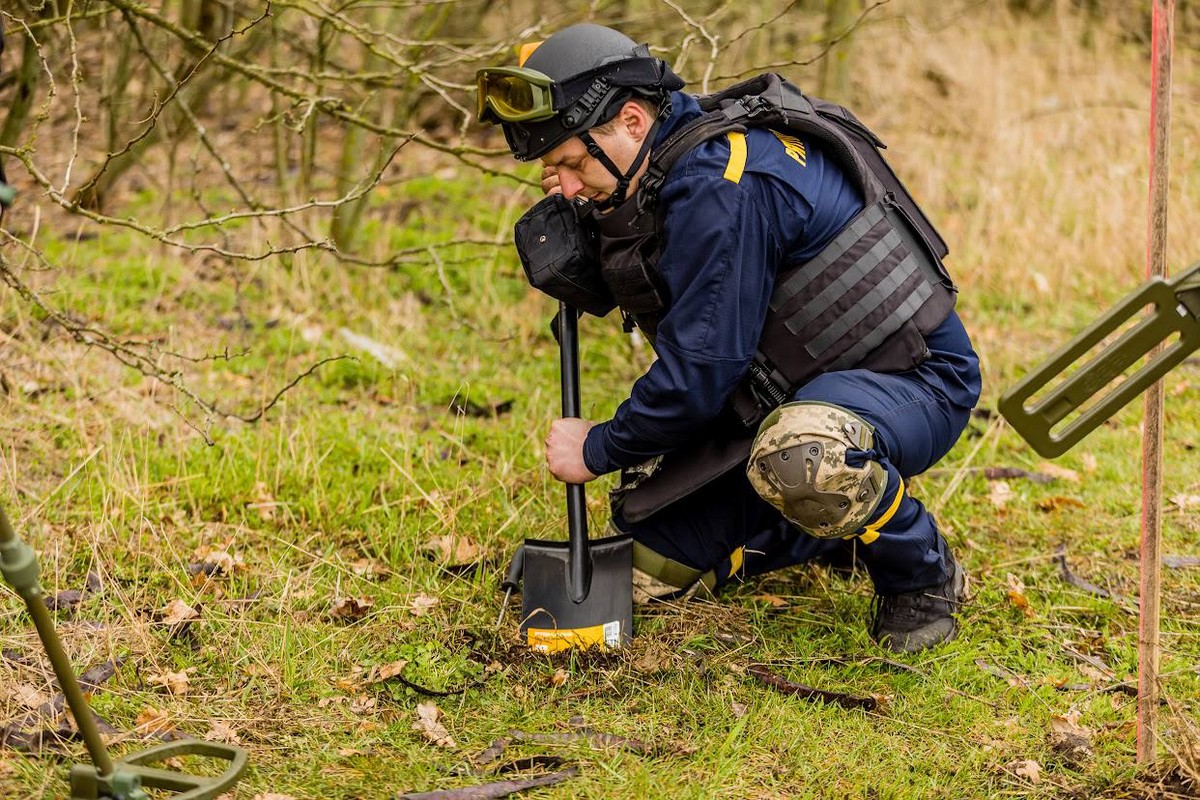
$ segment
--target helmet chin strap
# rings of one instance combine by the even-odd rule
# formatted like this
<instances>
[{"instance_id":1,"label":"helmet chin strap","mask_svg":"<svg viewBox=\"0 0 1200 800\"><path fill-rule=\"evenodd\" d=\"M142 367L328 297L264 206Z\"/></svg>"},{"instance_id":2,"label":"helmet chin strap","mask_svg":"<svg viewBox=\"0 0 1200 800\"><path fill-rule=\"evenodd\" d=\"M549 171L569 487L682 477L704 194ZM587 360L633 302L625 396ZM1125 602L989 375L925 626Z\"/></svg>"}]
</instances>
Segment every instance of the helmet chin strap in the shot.
<instances>
[{"instance_id":1,"label":"helmet chin strap","mask_svg":"<svg viewBox=\"0 0 1200 800\"><path fill-rule=\"evenodd\" d=\"M618 180L614 190L606 200L593 204L598 211L606 211L624 202L626 198L626 194L634 176L648 155L662 120L657 118L643 140L638 152L627 171L623 173L594 139L587 130L578 135L590 155L598 160Z\"/></svg>"}]
</instances>

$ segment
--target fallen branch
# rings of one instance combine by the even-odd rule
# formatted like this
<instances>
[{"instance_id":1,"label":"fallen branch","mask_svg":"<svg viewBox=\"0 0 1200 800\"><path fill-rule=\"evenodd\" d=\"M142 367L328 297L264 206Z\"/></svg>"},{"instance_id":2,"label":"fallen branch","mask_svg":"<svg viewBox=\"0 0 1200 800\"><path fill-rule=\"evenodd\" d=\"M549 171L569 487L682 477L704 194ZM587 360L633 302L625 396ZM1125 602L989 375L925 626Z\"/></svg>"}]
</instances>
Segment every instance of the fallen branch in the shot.
<instances>
[{"instance_id":1,"label":"fallen branch","mask_svg":"<svg viewBox=\"0 0 1200 800\"><path fill-rule=\"evenodd\" d=\"M842 693L823 690L790 681L769 671L765 666L756 664L746 668L749 673L778 691L814 701L835 704L848 709L860 709L868 711L875 711L879 709L879 701L872 697L858 697Z\"/></svg>"},{"instance_id":2,"label":"fallen branch","mask_svg":"<svg viewBox=\"0 0 1200 800\"><path fill-rule=\"evenodd\" d=\"M1069 567L1067 560L1067 553L1065 545L1060 545L1057 549L1053 560L1059 565L1061 578L1067 583L1094 595L1112 600L1120 608L1127 613L1136 614L1135 610L1129 606L1125 597L1102 588L1074 574Z\"/></svg>"},{"instance_id":3,"label":"fallen branch","mask_svg":"<svg viewBox=\"0 0 1200 800\"><path fill-rule=\"evenodd\" d=\"M522 780L503 780L476 786L450 790L439 790L428 792L405 793L398 796L398 800L486 800L490 798L499 798L537 788L555 785L576 776L579 768L572 766L560 771Z\"/></svg>"}]
</instances>

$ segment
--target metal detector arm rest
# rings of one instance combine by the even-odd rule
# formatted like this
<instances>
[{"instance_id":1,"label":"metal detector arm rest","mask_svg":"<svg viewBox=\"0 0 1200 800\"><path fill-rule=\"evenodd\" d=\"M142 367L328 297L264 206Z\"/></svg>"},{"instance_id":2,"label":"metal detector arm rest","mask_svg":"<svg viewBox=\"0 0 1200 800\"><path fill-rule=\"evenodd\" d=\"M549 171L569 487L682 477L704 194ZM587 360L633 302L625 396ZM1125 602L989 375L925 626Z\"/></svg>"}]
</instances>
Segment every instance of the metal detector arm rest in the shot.
<instances>
[{"instance_id":1,"label":"metal detector arm rest","mask_svg":"<svg viewBox=\"0 0 1200 800\"><path fill-rule=\"evenodd\" d=\"M1143 284L1040 365L1002 397L998 409L1018 433L1039 453L1047 458L1061 455L1200 347L1200 262L1168 281L1157 277ZM1031 404L1028 400L1073 366L1077 361L1149 306L1153 306L1151 313L1094 356L1060 384ZM1106 386L1176 333L1179 339L1155 355L1085 411L1056 431L1064 420L1100 394Z\"/></svg>"}]
</instances>

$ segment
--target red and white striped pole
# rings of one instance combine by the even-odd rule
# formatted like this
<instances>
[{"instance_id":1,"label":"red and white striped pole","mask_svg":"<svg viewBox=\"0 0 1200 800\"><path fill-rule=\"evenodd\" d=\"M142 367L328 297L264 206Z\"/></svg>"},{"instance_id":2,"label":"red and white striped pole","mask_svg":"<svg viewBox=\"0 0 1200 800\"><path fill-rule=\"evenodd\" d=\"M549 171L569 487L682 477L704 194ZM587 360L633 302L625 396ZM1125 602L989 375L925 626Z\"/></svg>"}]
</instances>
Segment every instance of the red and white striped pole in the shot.
<instances>
[{"instance_id":1,"label":"red and white striped pole","mask_svg":"<svg viewBox=\"0 0 1200 800\"><path fill-rule=\"evenodd\" d=\"M1160 644L1160 595L1162 514L1163 430L1164 391L1161 379L1148 388L1144 398L1144 429L1143 434L1139 646L1139 686L1137 706L1137 761L1143 764L1155 762L1157 750L1157 717ZM1166 277L1171 66L1173 45L1174 0L1153 0L1150 133L1150 163L1147 265L1147 278Z\"/></svg>"}]
</instances>

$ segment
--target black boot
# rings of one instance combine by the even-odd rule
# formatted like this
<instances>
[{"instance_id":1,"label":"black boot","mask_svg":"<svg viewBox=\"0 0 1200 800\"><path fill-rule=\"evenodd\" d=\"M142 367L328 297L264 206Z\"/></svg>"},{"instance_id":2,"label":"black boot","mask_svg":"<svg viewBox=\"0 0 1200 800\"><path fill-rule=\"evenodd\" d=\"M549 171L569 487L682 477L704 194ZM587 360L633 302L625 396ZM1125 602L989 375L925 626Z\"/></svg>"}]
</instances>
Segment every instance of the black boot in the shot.
<instances>
[{"instance_id":1,"label":"black boot","mask_svg":"<svg viewBox=\"0 0 1200 800\"><path fill-rule=\"evenodd\" d=\"M874 614L870 629L870 636L888 650L899 653L911 653L923 650L953 639L957 632L957 623L954 617L966 595L967 572L956 561L947 546L945 553L950 577L942 584L908 593L892 595L875 595Z\"/></svg>"}]
</instances>

